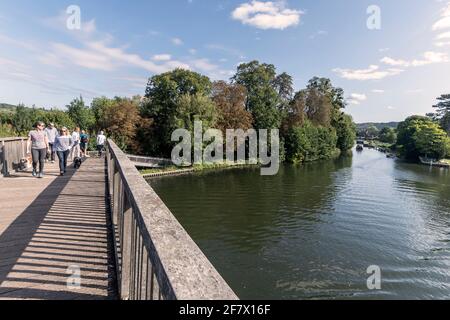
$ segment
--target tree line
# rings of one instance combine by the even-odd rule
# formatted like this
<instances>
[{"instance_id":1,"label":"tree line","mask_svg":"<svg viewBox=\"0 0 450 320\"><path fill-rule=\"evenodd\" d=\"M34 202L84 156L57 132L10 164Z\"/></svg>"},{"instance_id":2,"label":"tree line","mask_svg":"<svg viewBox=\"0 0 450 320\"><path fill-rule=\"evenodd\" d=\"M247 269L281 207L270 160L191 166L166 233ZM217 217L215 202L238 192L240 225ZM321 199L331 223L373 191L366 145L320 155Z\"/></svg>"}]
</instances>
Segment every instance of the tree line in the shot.
<instances>
[{"instance_id":1,"label":"tree line","mask_svg":"<svg viewBox=\"0 0 450 320\"><path fill-rule=\"evenodd\" d=\"M408 117L395 128L386 126L379 130L375 124L369 124L360 127L357 132L359 137L369 139L375 139L385 143L392 144L392 149L398 153L401 157L411 160L417 161L420 156L426 157L431 159L440 160L450 156L450 94L444 94L437 98L438 103L432 107L437 111L434 113L429 113L425 116L416 115Z\"/></svg>"},{"instance_id":2,"label":"tree line","mask_svg":"<svg viewBox=\"0 0 450 320\"><path fill-rule=\"evenodd\" d=\"M63 110L48 110L19 106L14 113L0 113L0 128L8 127L18 135L26 134L35 121L53 122L58 126L64 126L71 128L77 126L92 133L103 130L121 147L127 151L151 156L169 157L175 143L171 141L171 135L174 130L180 128L193 130L195 120L201 120L205 128L216 128L224 132L228 129L280 129L282 158L290 162L303 162L330 158L342 152L346 152L354 146L356 135L356 127L351 117L343 112L346 106L343 89L333 86L329 79L315 77L309 81L306 87L296 92L293 87L293 79L288 73L278 74L274 65L252 61L238 66L235 75L228 81L212 81L206 76L189 70L177 69L150 78L143 97L124 98L118 97L111 99L104 97L95 98L88 107L81 97L75 99Z\"/></svg>"}]
</instances>

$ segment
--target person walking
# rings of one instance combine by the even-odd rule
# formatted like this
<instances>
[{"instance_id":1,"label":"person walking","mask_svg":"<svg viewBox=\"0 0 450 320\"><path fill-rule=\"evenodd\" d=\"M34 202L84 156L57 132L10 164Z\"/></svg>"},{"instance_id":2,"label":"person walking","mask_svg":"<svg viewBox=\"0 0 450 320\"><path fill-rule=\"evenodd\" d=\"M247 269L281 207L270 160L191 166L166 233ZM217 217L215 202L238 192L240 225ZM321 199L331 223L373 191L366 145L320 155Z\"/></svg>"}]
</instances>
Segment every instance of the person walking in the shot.
<instances>
[{"instance_id":1,"label":"person walking","mask_svg":"<svg viewBox=\"0 0 450 320\"><path fill-rule=\"evenodd\" d=\"M55 148L59 161L60 175L63 176L66 172L67 164L67 160L69 157L70 152L72 148L73 144L72 136L71 136L66 127L63 127L60 132L60 134L55 140Z\"/></svg>"},{"instance_id":2,"label":"person walking","mask_svg":"<svg viewBox=\"0 0 450 320\"><path fill-rule=\"evenodd\" d=\"M83 131L82 129L80 136L80 144L81 156L83 157L87 157L87 150L89 142L89 136L84 129Z\"/></svg>"},{"instance_id":3,"label":"person walking","mask_svg":"<svg viewBox=\"0 0 450 320\"><path fill-rule=\"evenodd\" d=\"M58 130L55 128L53 123L49 123L46 129L45 128L45 133L47 137L49 146L49 149L47 153L47 160L50 160L52 164L53 163L55 162L55 158L56 152L54 149L54 145L56 137L58 134Z\"/></svg>"},{"instance_id":4,"label":"person walking","mask_svg":"<svg viewBox=\"0 0 450 320\"><path fill-rule=\"evenodd\" d=\"M47 153L48 147L49 149L48 139L44 131L45 125L43 122L40 121L35 124L35 130L30 131L28 136L27 147L27 155L32 154L33 170L32 174L34 177L43 178L44 176L44 164ZM37 166L39 163L39 173L37 170Z\"/></svg>"},{"instance_id":5,"label":"person walking","mask_svg":"<svg viewBox=\"0 0 450 320\"><path fill-rule=\"evenodd\" d=\"M99 157L103 156L102 155L103 150L105 146L106 138L103 131L100 131L100 132L97 137L97 149Z\"/></svg>"},{"instance_id":6,"label":"person walking","mask_svg":"<svg viewBox=\"0 0 450 320\"><path fill-rule=\"evenodd\" d=\"M70 153L70 157L72 161L76 158L80 157L80 128L78 127L76 127L72 134L72 148Z\"/></svg>"}]
</instances>

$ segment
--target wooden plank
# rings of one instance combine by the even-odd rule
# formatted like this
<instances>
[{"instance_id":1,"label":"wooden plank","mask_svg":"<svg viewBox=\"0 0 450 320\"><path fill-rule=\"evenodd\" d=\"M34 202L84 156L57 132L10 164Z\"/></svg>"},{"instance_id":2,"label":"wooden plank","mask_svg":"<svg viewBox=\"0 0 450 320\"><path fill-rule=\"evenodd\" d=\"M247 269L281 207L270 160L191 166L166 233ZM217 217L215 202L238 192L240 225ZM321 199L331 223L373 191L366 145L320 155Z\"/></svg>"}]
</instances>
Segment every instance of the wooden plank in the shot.
<instances>
[{"instance_id":1,"label":"wooden plank","mask_svg":"<svg viewBox=\"0 0 450 320\"><path fill-rule=\"evenodd\" d=\"M0 186L0 299L48 299L55 300L78 299L117 299L114 266L108 227L108 207L106 203L106 183L104 159L96 158L88 158L77 172L69 167L67 176L60 177L57 164L46 164L46 175L44 179L32 178L30 172L13 173L11 177L2 178ZM79 278L80 286L76 285Z\"/></svg>"}]
</instances>

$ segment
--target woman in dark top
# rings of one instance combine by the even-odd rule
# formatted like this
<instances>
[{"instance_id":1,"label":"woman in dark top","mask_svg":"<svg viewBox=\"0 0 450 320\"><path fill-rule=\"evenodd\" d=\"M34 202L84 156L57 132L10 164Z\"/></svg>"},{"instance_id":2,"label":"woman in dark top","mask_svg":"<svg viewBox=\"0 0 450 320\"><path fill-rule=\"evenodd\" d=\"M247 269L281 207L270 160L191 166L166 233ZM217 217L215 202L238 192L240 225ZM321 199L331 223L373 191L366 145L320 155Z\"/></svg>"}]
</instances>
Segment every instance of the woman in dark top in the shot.
<instances>
[{"instance_id":1,"label":"woman in dark top","mask_svg":"<svg viewBox=\"0 0 450 320\"><path fill-rule=\"evenodd\" d=\"M28 136L27 149L27 154L32 154L33 166L33 171L32 175L35 177L42 178L44 177L44 164L47 153L49 147L48 140L44 130L45 126L45 123L38 121L35 126L35 130L30 131ZM37 170L37 166L39 162L39 173Z\"/></svg>"}]
</instances>

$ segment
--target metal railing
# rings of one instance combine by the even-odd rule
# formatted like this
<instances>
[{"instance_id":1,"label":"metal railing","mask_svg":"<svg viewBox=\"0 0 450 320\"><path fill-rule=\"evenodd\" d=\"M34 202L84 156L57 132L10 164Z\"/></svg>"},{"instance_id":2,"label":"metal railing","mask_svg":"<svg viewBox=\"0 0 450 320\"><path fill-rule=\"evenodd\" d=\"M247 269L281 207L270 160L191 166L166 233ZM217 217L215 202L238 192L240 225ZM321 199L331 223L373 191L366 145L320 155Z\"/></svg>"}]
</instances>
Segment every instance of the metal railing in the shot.
<instances>
[{"instance_id":1,"label":"metal railing","mask_svg":"<svg viewBox=\"0 0 450 320\"><path fill-rule=\"evenodd\" d=\"M25 158L26 154L27 142L27 138L21 137L17 137L15 138L0 138L0 176L8 176L14 171L20 170L20 163L21 159Z\"/></svg>"},{"instance_id":2,"label":"metal railing","mask_svg":"<svg viewBox=\"0 0 450 320\"><path fill-rule=\"evenodd\" d=\"M234 300L239 299L199 248L139 172L127 156L112 140L108 140L106 153L107 169L111 202L111 211L114 234L114 246L116 262L118 288L121 300Z\"/></svg>"}]
</instances>

